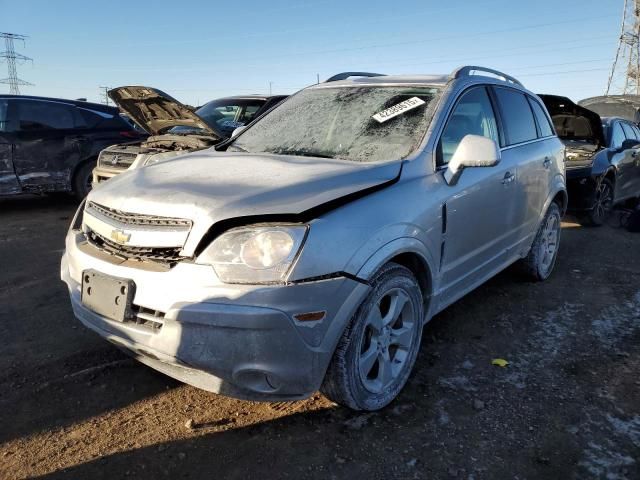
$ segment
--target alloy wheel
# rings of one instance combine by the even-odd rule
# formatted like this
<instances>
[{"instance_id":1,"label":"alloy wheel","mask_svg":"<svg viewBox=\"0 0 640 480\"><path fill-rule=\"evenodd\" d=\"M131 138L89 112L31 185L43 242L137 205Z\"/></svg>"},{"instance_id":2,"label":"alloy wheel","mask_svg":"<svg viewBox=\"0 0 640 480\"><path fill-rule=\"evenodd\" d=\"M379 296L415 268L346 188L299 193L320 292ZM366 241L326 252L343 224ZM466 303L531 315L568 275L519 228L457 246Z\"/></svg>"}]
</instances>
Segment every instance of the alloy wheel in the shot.
<instances>
[{"instance_id":1,"label":"alloy wheel","mask_svg":"<svg viewBox=\"0 0 640 480\"><path fill-rule=\"evenodd\" d=\"M394 288L382 295L367 317L358 357L358 369L363 386L369 391L377 394L385 391L400 377L410 355L414 337L417 333L418 323L413 305L408 296L402 289Z\"/></svg>"}]
</instances>

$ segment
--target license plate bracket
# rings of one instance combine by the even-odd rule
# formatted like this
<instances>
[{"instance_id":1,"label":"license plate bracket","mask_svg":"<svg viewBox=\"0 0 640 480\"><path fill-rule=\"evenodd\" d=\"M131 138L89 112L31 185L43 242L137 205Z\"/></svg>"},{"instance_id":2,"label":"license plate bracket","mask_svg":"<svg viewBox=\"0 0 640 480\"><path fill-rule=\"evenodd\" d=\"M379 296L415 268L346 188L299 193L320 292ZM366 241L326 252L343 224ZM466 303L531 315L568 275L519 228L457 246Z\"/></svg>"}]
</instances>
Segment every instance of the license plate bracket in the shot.
<instances>
[{"instance_id":1,"label":"license plate bracket","mask_svg":"<svg viewBox=\"0 0 640 480\"><path fill-rule=\"evenodd\" d=\"M94 312L109 319L121 322L135 317L132 306L133 298L135 294L135 284L132 280L103 274L94 270L85 270L82 275L82 293L81 298L82 304Z\"/></svg>"}]
</instances>

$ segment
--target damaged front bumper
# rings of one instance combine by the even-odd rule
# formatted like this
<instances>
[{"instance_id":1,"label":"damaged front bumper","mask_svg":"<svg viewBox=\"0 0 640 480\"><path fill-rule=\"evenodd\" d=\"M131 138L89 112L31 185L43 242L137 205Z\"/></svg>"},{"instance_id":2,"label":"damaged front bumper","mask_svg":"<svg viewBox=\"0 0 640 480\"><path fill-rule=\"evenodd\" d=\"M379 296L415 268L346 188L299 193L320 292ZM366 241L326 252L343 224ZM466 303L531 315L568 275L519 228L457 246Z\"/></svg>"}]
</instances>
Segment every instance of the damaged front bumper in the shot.
<instances>
[{"instance_id":1,"label":"damaged front bumper","mask_svg":"<svg viewBox=\"0 0 640 480\"><path fill-rule=\"evenodd\" d=\"M69 289L74 314L82 323L108 340L131 353L141 362L174 378L202 389L234 397L253 400L289 400L306 398L319 388L336 345L346 325L369 290L369 286L356 280L340 277L290 285L229 285L220 283L211 267L183 262L166 271L150 271L118 265L93 257L78 247L81 234L72 230L67 237L67 249L61 263L61 277ZM120 322L98 315L83 304L81 298L81 281L83 272L90 269L112 276L133 280L136 287L133 303L136 319ZM325 312L323 319L301 322L296 317L309 312Z\"/></svg>"}]
</instances>

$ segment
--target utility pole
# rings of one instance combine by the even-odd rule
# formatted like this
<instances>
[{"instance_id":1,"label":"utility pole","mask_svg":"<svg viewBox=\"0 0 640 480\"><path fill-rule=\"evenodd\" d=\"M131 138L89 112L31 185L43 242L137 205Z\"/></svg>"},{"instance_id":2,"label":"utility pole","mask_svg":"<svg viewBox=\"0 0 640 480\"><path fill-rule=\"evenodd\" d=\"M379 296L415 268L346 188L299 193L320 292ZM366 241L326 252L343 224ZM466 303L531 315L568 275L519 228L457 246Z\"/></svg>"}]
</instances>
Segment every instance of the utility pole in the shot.
<instances>
[{"instance_id":1,"label":"utility pole","mask_svg":"<svg viewBox=\"0 0 640 480\"><path fill-rule=\"evenodd\" d=\"M317 72L317 82L315 83L319 84L320 82L319 72L318 74Z\"/></svg>"},{"instance_id":2,"label":"utility pole","mask_svg":"<svg viewBox=\"0 0 640 480\"><path fill-rule=\"evenodd\" d=\"M273 95L272 94L272 86L273 82L271 81L269 81L269 96Z\"/></svg>"},{"instance_id":3,"label":"utility pole","mask_svg":"<svg viewBox=\"0 0 640 480\"><path fill-rule=\"evenodd\" d=\"M0 58L6 59L8 70L8 78L0 79L0 83L5 84L9 84L10 88L10 93L20 95L19 86L31 86L32 84L21 79L17 75L16 61L24 62L25 61L32 61L32 59L23 55L16 53L14 46L14 40L20 40L24 43L27 36L23 35L3 32L0 32L0 38L4 39L6 51L0 53Z\"/></svg>"},{"instance_id":4,"label":"utility pole","mask_svg":"<svg viewBox=\"0 0 640 480\"><path fill-rule=\"evenodd\" d=\"M640 0L625 0L622 18L621 31L616 52L611 71L607 84L606 95L618 93L640 95Z\"/></svg>"},{"instance_id":5,"label":"utility pole","mask_svg":"<svg viewBox=\"0 0 640 480\"><path fill-rule=\"evenodd\" d=\"M109 101L110 101L108 94L108 91L111 90L111 87L107 86L100 86L99 88L104 91L101 93L102 97L102 103L107 104L105 105L110 105Z\"/></svg>"}]
</instances>

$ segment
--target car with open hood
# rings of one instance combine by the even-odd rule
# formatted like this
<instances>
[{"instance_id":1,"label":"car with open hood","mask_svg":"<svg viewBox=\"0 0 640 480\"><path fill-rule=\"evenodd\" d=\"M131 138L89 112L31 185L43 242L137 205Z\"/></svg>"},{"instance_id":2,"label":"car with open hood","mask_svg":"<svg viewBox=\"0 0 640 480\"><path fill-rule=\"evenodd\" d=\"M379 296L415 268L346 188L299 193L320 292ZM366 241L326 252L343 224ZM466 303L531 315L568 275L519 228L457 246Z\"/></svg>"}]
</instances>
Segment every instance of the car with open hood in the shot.
<instances>
[{"instance_id":1,"label":"car with open hood","mask_svg":"<svg viewBox=\"0 0 640 480\"><path fill-rule=\"evenodd\" d=\"M101 152L93 176L94 185L104 181L127 170L136 168L172 158L185 153L209 148L229 138L235 129L246 125L287 97L280 95L265 96L256 95L225 97L207 103L196 110L181 103L167 94L155 88L140 86L127 86L113 89L108 92L110 97L133 122L150 134L145 140L113 145Z\"/></svg>"},{"instance_id":2,"label":"car with open hood","mask_svg":"<svg viewBox=\"0 0 640 480\"><path fill-rule=\"evenodd\" d=\"M413 369L425 323L436 314L515 261L532 280L548 279L557 258L561 218L567 203L563 164L564 148L540 99L507 74L480 67L463 67L448 75L389 76L347 72L299 91L218 149L201 151L125 173L95 188L75 215L67 235L61 270L75 315L83 324L155 369L202 389L246 399L281 401L303 399L319 389L331 399L356 410L377 410L397 397Z\"/></svg>"},{"instance_id":3,"label":"car with open hood","mask_svg":"<svg viewBox=\"0 0 640 480\"><path fill-rule=\"evenodd\" d=\"M627 202L635 202L640 196L640 129L633 121L619 117L601 117L598 113L576 104L566 97L551 95L540 95L551 116L558 135L566 147L566 172L569 195L569 210L577 215L586 224L595 226L602 225L615 205Z\"/></svg>"}]
</instances>

